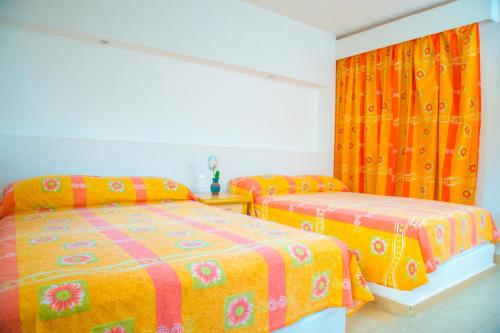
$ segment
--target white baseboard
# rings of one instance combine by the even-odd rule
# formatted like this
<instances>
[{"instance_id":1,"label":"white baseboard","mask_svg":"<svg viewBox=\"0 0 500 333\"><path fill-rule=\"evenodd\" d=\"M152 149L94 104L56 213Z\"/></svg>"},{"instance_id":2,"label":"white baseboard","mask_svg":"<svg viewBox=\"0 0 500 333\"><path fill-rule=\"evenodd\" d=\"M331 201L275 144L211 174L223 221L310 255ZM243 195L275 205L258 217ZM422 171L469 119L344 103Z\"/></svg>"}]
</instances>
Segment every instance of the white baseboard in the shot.
<instances>
[{"instance_id":1,"label":"white baseboard","mask_svg":"<svg viewBox=\"0 0 500 333\"><path fill-rule=\"evenodd\" d=\"M428 275L429 281L425 284L411 291L400 290L373 283L369 283L370 287L376 298L376 302L383 307L389 307L389 311L401 314L414 314L417 309L421 308L425 304L434 303L445 298L451 291L458 288L462 288L477 277L482 276L495 269L495 264L493 259L495 246L491 243L487 243L466 251L443 264L438 266L438 270Z\"/></svg>"}]
</instances>

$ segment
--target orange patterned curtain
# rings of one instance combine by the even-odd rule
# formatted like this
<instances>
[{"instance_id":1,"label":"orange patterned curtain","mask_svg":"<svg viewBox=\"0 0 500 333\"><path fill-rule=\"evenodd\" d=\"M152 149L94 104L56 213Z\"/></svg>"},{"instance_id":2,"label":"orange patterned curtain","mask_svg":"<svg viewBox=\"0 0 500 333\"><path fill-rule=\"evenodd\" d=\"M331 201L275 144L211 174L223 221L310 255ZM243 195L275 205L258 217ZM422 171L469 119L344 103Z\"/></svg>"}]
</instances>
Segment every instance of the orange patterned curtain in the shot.
<instances>
[{"instance_id":1,"label":"orange patterned curtain","mask_svg":"<svg viewBox=\"0 0 500 333\"><path fill-rule=\"evenodd\" d=\"M335 176L345 182L352 191L368 193L430 199L459 203L473 204L475 200L476 177L478 157L481 106L479 38L478 23L425 37L346 58L337 61L336 95Z\"/></svg>"}]
</instances>

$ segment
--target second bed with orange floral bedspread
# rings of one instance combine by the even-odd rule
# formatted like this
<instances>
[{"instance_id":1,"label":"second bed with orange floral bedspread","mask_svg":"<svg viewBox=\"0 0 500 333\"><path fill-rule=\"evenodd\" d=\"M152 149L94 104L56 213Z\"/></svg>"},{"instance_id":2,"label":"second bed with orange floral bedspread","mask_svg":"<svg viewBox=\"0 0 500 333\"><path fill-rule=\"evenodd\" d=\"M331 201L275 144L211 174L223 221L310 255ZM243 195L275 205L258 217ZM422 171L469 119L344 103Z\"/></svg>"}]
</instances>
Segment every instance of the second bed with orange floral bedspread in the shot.
<instances>
[{"instance_id":1,"label":"second bed with orange floral bedspread","mask_svg":"<svg viewBox=\"0 0 500 333\"><path fill-rule=\"evenodd\" d=\"M253 214L261 218L310 231L334 236L345 242L356 254L359 259L362 272L368 281L403 290L411 290L427 282L427 273L436 270L438 265L449 259L456 254L485 242L498 240L498 235L490 213L486 210L478 207L425 200L354 193L347 192L345 186L336 178L320 176L255 176L239 178L231 181L230 190L236 193L252 195L254 200Z\"/></svg>"},{"instance_id":2,"label":"second bed with orange floral bedspread","mask_svg":"<svg viewBox=\"0 0 500 333\"><path fill-rule=\"evenodd\" d=\"M181 184L159 178L106 178L71 176L53 176L16 183L6 191L1 212L7 215L0 222L0 324L3 332L178 332L267 332L292 323L305 316L330 307L353 306L355 302L371 301L372 296L359 269L355 256L338 240L211 207L189 200L193 195ZM177 200L161 203L149 203L148 198ZM84 206L85 202L100 201L98 206Z\"/></svg>"}]
</instances>

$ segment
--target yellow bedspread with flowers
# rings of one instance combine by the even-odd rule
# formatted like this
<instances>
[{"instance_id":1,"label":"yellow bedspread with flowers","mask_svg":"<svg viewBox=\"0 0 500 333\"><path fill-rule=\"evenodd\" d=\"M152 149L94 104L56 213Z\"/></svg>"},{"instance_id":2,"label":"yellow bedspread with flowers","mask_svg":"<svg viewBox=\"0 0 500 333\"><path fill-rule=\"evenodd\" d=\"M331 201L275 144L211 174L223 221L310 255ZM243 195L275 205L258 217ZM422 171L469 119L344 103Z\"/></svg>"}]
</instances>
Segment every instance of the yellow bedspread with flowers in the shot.
<instances>
[{"instance_id":1,"label":"yellow bedspread with flowers","mask_svg":"<svg viewBox=\"0 0 500 333\"><path fill-rule=\"evenodd\" d=\"M0 325L2 332L203 332L267 332L292 323L305 316L329 307L352 307L373 299L358 266L356 258L342 243L334 238L312 233L203 205L188 199L193 198L187 187L165 178L121 177L50 176L36 178L15 183L5 191L0 211Z\"/></svg>"},{"instance_id":2,"label":"yellow bedspread with flowers","mask_svg":"<svg viewBox=\"0 0 500 333\"><path fill-rule=\"evenodd\" d=\"M361 270L368 281L403 290L411 290L427 282L427 273L435 271L439 265L459 253L488 241L497 242L498 236L493 219L487 210L473 206L426 200L355 193L348 192L343 184L335 178L320 176L292 176L265 176L243 177L231 181L230 190L235 193L251 195L254 200L253 214L258 217L305 230L328 235L332 235L346 243L354 252L360 262Z\"/></svg>"}]
</instances>

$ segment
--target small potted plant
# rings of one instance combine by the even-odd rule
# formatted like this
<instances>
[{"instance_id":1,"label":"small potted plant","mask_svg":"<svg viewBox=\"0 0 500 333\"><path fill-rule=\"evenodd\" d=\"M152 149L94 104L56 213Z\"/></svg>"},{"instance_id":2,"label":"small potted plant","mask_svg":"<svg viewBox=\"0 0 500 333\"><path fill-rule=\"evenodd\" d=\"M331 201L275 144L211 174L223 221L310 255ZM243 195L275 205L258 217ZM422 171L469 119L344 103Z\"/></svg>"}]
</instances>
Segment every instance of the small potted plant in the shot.
<instances>
[{"instance_id":1,"label":"small potted plant","mask_svg":"<svg viewBox=\"0 0 500 333\"><path fill-rule=\"evenodd\" d=\"M217 160L215 156L210 156L208 161L209 169L212 170L212 177L213 175L212 181L213 181L210 187L211 192L213 196L218 196L220 192L220 186L219 182L220 174L219 170L217 168Z\"/></svg>"},{"instance_id":2,"label":"small potted plant","mask_svg":"<svg viewBox=\"0 0 500 333\"><path fill-rule=\"evenodd\" d=\"M211 183L210 189L212 193L213 196L218 196L220 191L219 177L220 173L219 170L216 170L214 175L212 185Z\"/></svg>"}]
</instances>

